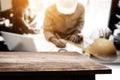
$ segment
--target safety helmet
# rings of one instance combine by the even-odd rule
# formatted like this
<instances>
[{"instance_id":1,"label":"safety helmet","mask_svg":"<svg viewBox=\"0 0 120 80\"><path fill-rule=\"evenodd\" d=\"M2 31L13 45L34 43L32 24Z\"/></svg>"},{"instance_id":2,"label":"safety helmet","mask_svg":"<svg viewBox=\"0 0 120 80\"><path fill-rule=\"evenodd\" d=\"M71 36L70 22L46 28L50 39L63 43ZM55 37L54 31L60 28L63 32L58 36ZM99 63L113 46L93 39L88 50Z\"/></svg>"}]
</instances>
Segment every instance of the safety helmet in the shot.
<instances>
[{"instance_id":1,"label":"safety helmet","mask_svg":"<svg viewBox=\"0 0 120 80\"><path fill-rule=\"evenodd\" d=\"M98 38L100 39L96 39L91 45L84 49L85 53L89 53L93 56L101 60L110 61L114 61L117 57L117 53L116 49L114 45L111 41L108 40L103 38Z\"/></svg>"},{"instance_id":2,"label":"safety helmet","mask_svg":"<svg viewBox=\"0 0 120 80\"><path fill-rule=\"evenodd\" d=\"M56 5L58 12L65 14L71 14L75 12L77 6L77 2L79 1L75 0L57 0Z\"/></svg>"}]
</instances>

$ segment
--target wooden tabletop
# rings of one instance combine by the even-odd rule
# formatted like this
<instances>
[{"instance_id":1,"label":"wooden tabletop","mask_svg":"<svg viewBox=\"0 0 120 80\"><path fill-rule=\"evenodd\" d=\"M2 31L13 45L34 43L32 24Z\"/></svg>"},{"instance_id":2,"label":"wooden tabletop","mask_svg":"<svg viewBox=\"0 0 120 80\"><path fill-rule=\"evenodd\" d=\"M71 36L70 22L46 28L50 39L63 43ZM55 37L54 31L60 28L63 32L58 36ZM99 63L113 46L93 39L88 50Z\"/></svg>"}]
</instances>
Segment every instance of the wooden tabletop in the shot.
<instances>
[{"instance_id":1,"label":"wooden tabletop","mask_svg":"<svg viewBox=\"0 0 120 80\"><path fill-rule=\"evenodd\" d=\"M61 72L61 71L66 72L78 72L82 74L84 73L87 74L91 73L96 74L104 74L111 73L111 69L95 61L91 60L91 59L80 54L76 52L0 52L0 72L58 72L56 71Z\"/></svg>"}]
</instances>

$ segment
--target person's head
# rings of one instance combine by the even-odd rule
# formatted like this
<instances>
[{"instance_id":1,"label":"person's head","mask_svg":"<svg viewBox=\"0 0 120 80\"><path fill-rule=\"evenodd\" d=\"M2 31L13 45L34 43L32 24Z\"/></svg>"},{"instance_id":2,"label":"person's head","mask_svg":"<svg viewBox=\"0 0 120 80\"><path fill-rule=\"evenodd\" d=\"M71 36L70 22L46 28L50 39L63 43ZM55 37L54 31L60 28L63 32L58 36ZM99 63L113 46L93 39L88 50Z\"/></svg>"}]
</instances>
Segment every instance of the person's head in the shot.
<instances>
[{"instance_id":1,"label":"person's head","mask_svg":"<svg viewBox=\"0 0 120 80\"><path fill-rule=\"evenodd\" d=\"M76 0L57 0L56 5L58 12L62 13L63 14L71 14L75 12L77 6L77 2L79 1Z\"/></svg>"},{"instance_id":2,"label":"person's head","mask_svg":"<svg viewBox=\"0 0 120 80\"><path fill-rule=\"evenodd\" d=\"M29 1L27 0L12 0L12 8L15 9L20 8L24 8L28 7L29 3Z\"/></svg>"}]
</instances>

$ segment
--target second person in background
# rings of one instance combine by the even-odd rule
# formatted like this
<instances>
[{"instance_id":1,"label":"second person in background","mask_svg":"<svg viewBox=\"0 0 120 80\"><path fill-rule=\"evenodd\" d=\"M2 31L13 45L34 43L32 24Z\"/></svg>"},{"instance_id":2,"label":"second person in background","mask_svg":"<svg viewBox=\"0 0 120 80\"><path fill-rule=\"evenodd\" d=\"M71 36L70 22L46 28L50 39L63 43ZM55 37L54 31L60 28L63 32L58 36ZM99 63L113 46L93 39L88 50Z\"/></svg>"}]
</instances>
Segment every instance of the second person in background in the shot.
<instances>
[{"instance_id":1,"label":"second person in background","mask_svg":"<svg viewBox=\"0 0 120 80\"><path fill-rule=\"evenodd\" d=\"M12 32L20 34L24 34L25 32L25 34L32 33L33 34L38 32L35 30L35 26L32 25L31 27L30 23L35 19L35 14L33 17L31 10L29 8L29 0L12 0L12 4L13 14L14 14L12 22L13 22Z\"/></svg>"}]
</instances>

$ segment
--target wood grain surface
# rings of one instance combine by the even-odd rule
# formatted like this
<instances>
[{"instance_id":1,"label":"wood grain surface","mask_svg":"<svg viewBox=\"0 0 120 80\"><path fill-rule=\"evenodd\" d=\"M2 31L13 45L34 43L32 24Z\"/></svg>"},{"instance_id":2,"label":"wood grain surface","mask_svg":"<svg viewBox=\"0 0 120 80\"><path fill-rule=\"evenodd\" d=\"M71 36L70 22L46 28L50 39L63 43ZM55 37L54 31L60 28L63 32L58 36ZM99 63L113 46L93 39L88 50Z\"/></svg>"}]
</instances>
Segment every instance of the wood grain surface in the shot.
<instances>
[{"instance_id":1,"label":"wood grain surface","mask_svg":"<svg viewBox=\"0 0 120 80\"><path fill-rule=\"evenodd\" d=\"M110 73L111 73L111 69L95 61L91 60L91 59L76 52L0 52L0 72L25 72L23 71L33 72L38 71L36 72L43 71L48 71L46 72L53 71L67 71L69 72L74 71L78 72L91 73L91 72L95 74Z\"/></svg>"}]
</instances>

